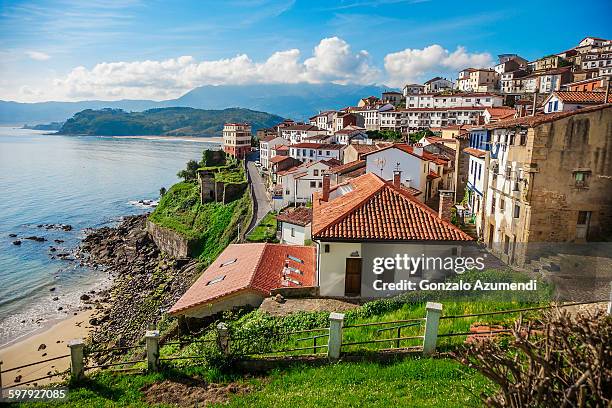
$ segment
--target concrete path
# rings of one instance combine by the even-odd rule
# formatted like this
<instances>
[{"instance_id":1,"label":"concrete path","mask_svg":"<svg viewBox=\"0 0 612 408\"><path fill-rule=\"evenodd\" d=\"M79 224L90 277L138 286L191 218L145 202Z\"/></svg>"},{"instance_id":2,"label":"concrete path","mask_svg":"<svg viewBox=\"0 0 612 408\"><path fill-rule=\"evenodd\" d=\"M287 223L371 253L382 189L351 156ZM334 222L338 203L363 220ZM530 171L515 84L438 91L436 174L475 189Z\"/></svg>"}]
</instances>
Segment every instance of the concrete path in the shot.
<instances>
[{"instance_id":1,"label":"concrete path","mask_svg":"<svg viewBox=\"0 0 612 408\"><path fill-rule=\"evenodd\" d=\"M255 208L256 206L256 221L253 226L258 224L264 217L272 209L266 193L266 188L258 168L255 164L256 156L251 155L247 163L247 167L256 199Z\"/></svg>"}]
</instances>

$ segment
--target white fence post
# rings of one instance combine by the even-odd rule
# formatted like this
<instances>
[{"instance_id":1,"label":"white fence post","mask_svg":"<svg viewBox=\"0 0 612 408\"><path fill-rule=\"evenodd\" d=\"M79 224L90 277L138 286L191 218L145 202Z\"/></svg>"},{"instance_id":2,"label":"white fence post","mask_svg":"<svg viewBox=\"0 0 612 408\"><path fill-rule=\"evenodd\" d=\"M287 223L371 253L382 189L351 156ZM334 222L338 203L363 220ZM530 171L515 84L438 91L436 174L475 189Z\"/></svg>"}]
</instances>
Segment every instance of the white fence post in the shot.
<instances>
[{"instance_id":1,"label":"white fence post","mask_svg":"<svg viewBox=\"0 0 612 408\"><path fill-rule=\"evenodd\" d=\"M341 350L342 340L342 331L345 314L332 312L329 317L330 323L329 329L328 350L328 358L333 361L339 359Z\"/></svg>"},{"instance_id":2,"label":"white fence post","mask_svg":"<svg viewBox=\"0 0 612 408\"><path fill-rule=\"evenodd\" d=\"M81 380L84 376L84 343L83 339L74 339L68 342L68 347L70 348L71 366L70 364L71 376L72 380Z\"/></svg>"},{"instance_id":3,"label":"white fence post","mask_svg":"<svg viewBox=\"0 0 612 408\"><path fill-rule=\"evenodd\" d=\"M217 340L218 346L221 351L224 355L229 355L229 331L227 325L224 323L219 323L217 326Z\"/></svg>"},{"instance_id":4,"label":"white fence post","mask_svg":"<svg viewBox=\"0 0 612 408\"><path fill-rule=\"evenodd\" d=\"M149 371L158 371L159 355L159 330L147 330L145 334L145 338L147 361L147 367Z\"/></svg>"},{"instance_id":5,"label":"white fence post","mask_svg":"<svg viewBox=\"0 0 612 408\"><path fill-rule=\"evenodd\" d=\"M438 333L439 320L444 306L440 303L428 302L426 306L426 320L423 347L423 355L429 355L435 352L436 348Z\"/></svg>"}]
</instances>

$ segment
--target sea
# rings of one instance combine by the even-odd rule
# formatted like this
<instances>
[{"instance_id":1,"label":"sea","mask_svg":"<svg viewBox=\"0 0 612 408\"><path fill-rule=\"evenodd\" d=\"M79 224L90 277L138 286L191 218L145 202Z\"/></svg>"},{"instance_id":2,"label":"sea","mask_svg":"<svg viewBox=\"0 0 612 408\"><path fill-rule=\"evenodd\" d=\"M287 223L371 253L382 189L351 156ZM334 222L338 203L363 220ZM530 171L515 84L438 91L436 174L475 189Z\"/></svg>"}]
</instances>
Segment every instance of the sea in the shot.
<instances>
[{"instance_id":1,"label":"sea","mask_svg":"<svg viewBox=\"0 0 612 408\"><path fill-rule=\"evenodd\" d=\"M89 229L115 225L125 216L152 211L161 187L168 188L178 180L176 174L191 159L200 160L203 149L220 147L217 143L170 138L156 139L121 138L98 136L66 136L49 134L45 132L0 126L0 346L21 338L73 313L82 303L79 298L85 292L108 285L109 278L106 272L85 267L72 260L72 254ZM29 236L45 237L45 242L23 239ZM57 227L58 224L72 226L70 231ZM58 258L57 254L71 254L64 259ZM22 245L14 245L15 240L20 240ZM48 229L48 224L56 226Z\"/></svg>"}]
</instances>

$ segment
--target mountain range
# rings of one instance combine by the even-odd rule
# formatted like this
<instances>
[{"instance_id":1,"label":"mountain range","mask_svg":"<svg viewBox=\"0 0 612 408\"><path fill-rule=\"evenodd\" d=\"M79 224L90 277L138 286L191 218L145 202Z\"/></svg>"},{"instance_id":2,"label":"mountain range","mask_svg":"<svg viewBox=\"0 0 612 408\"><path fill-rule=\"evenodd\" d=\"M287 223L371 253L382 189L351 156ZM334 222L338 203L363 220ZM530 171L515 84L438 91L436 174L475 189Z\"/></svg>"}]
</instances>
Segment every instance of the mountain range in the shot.
<instances>
[{"instance_id":1,"label":"mountain range","mask_svg":"<svg viewBox=\"0 0 612 408\"><path fill-rule=\"evenodd\" d=\"M25 124L35 124L59 121L63 122L78 112L88 109L97 110L107 108L122 109L126 111L142 111L154 108L185 107L204 109L221 109L237 107L276 114L282 117L303 120L322 110L337 109L357 104L358 99L372 95L379 96L384 91L391 88L377 85L363 85L311 84L301 83L299 84L271 84L203 86L193 89L177 99L160 101L146 100L134 100L102 101L96 100L73 102L50 102L22 103L10 101L0 101L0 124L20 125Z\"/></svg>"}]
</instances>

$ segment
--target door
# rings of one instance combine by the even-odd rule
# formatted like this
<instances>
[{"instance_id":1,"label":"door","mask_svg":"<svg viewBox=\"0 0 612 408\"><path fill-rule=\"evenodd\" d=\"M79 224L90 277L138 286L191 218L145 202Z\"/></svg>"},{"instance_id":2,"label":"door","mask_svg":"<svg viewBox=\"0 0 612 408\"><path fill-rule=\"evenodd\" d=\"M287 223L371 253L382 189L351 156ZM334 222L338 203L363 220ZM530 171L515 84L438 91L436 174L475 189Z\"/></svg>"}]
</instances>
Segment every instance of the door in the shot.
<instances>
[{"instance_id":1,"label":"door","mask_svg":"<svg viewBox=\"0 0 612 408\"><path fill-rule=\"evenodd\" d=\"M576 228L576 238L580 240L586 240L588 232L589 223L590 223L591 212L587 211L579 211L577 223Z\"/></svg>"},{"instance_id":2,"label":"door","mask_svg":"<svg viewBox=\"0 0 612 408\"><path fill-rule=\"evenodd\" d=\"M360 296L361 290L361 282L362 260L361 258L346 258L345 287L345 296Z\"/></svg>"}]
</instances>

